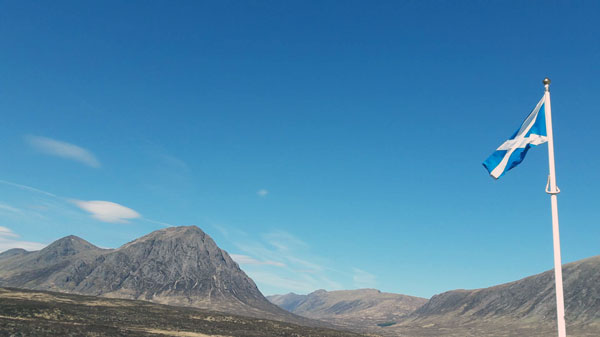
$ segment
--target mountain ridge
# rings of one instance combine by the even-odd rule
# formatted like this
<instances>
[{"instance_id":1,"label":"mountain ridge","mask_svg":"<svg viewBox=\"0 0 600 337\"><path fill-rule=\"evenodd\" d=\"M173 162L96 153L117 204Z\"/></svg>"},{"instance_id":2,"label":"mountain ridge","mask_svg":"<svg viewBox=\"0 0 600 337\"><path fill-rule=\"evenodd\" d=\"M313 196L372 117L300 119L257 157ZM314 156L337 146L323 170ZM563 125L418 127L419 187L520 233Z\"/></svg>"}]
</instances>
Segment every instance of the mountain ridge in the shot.
<instances>
[{"instance_id":1,"label":"mountain ridge","mask_svg":"<svg viewBox=\"0 0 600 337\"><path fill-rule=\"evenodd\" d=\"M270 301L295 314L314 319L319 319L337 325L360 331L366 331L370 328L376 328L378 324L385 324L389 322L394 322L412 312L425 303L428 299L405 295L382 292L376 289L364 289L328 291L321 289L306 295L293 294L266 296Z\"/></svg>"},{"instance_id":2,"label":"mountain ridge","mask_svg":"<svg viewBox=\"0 0 600 337\"><path fill-rule=\"evenodd\" d=\"M76 236L71 235L57 240L39 251L24 253L20 251L13 251L0 261L0 286L71 293L106 297L145 300L163 304L194 307L240 314L255 317L283 320L305 324L318 325L314 321L294 315L270 303L261 293L252 279L245 274L227 252L219 248L211 237L195 226L166 227L129 242L116 249L102 249Z\"/></svg>"},{"instance_id":3,"label":"mountain ridge","mask_svg":"<svg viewBox=\"0 0 600 337\"><path fill-rule=\"evenodd\" d=\"M486 288L467 290L463 289L450 291L435 295L424 305L409 316L411 320L424 320L434 316L452 315L457 318L499 316L505 316L517 319L534 317L552 321L556 320L555 305L554 270L550 270L510 282ZM563 265L563 280L565 295L565 307L568 320L585 322L590 321L600 320L600 256L595 256Z\"/></svg>"},{"instance_id":4,"label":"mountain ridge","mask_svg":"<svg viewBox=\"0 0 600 337\"><path fill-rule=\"evenodd\" d=\"M429 300L412 296L388 293L373 289L329 291L321 289L306 295L290 294L264 297L251 278L246 275L224 250L220 249L209 235L196 226L181 226L158 230L131 241L115 249L100 248L77 236L64 237L38 251L31 252L21 249L13 249L0 253L0 287L15 287L38 290L129 299L139 299L164 304L202 308L247 316L285 321L312 326L334 326L384 335L437 336L508 336L505 331L519 331L515 336L543 336L553 329L556 320L554 290L554 273L550 270L515 281L486 288L453 290L435 295ZM569 336L597 336L600 329L600 255L563 265L567 329L578 333Z\"/></svg>"},{"instance_id":5,"label":"mountain ridge","mask_svg":"<svg viewBox=\"0 0 600 337\"><path fill-rule=\"evenodd\" d=\"M554 270L548 270L522 279L485 288L450 290L433 296L422 305L403 315L377 317L356 310L356 317L343 317L344 306L357 305L351 301L338 301L328 306L329 311L316 308L309 315L303 308L309 296L323 296L326 292L319 290L307 295L288 294L267 296L269 300L297 314L334 323L365 332L370 332L388 336L406 335L411 336L544 336L552 334L556 325L554 278ZM563 276L567 330L570 336L600 336L600 255L573 262L563 265ZM327 301L320 301L323 308Z\"/></svg>"}]
</instances>

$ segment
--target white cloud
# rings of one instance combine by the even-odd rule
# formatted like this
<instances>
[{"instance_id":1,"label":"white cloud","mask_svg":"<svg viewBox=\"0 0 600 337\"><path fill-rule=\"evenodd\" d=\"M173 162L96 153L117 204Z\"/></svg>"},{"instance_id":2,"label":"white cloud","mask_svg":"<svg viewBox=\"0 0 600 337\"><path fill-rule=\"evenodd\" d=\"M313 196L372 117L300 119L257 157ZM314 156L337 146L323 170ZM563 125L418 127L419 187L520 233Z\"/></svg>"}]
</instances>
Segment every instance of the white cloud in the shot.
<instances>
[{"instance_id":1,"label":"white cloud","mask_svg":"<svg viewBox=\"0 0 600 337\"><path fill-rule=\"evenodd\" d=\"M357 268L353 268L353 272L354 272L353 278L354 286L358 288L375 288L376 286L376 276L370 273L363 270Z\"/></svg>"},{"instance_id":2,"label":"white cloud","mask_svg":"<svg viewBox=\"0 0 600 337\"><path fill-rule=\"evenodd\" d=\"M257 195L261 197L266 197L269 193L269 191L265 189L261 189L257 191Z\"/></svg>"},{"instance_id":3,"label":"white cloud","mask_svg":"<svg viewBox=\"0 0 600 337\"><path fill-rule=\"evenodd\" d=\"M0 226L0 252L2 252L14 248L22 248L29 251L39 250L45 247L47 245L40 243L36 242L22 241L18 240L19 235L15 233L11 230L9 228Z\"/></svg>"},{"instance_id":4,"label":"white cloud","mask_svg":"<svg viewBox=\"0 0 600 337\"><path fill-rule=\"evenodd\" d=\"M280 267L284 267L287 266L283 263L275 261L268 260L264 261L260 261L256 259L246 255L234 254L230 254L231 258L235 261L240 264L262 265L270 265Z\"/></svg>"},{"instance_id":5,"label":"white cloud","mask_svg":"<svg viewBox=\"0 0 600 337\"><path fill-rule=\"evenodd\" d=\"M92 214L92 217L104 222L115 223L129 223L128 219L134 219L142 216L134 210L116 203L108 201L92 201L72 200L73 203L82 209Z\"/></svg>"},{"instance_id":6,"label":"white cloud","mask_svg":"<svg viewBox=\"0 0 600 337\"><path fill-rule=\"evenodd\" d=\"M19 237L18 235L8 228L6 227L0 226L0 237Z\"/></svg>"},{"instance_id":7,"label":"white cloud","mask_svg":"<svg viewBox=\"0 0 600 337\"><path fill-rule=\"evenodd\" d=\"M45 137L35 136L27 136L26 139L31 146L43 153L60 157L77 161L94 168L100 167L100 163L94 155L88 150L73 144Z\"/></svg>"},{"instance_id":8,"label":"white cloud","mask_svg":"<svg viewBox=\"0 0 600 337\"><path fill-rule=\"evenodd\" d=\"M29 209L46 211L50 209L61 209L61 211L67 213L72 216L75 212L62 206L66 201L75 204L80 208L91 213L93 217L99 220L107 222L128 223L127 219L141 218L143 220L152 223L168 227L172 226L171 224L161 221L154 220L149 218L142 218L140 214L134 210L113 202L105 201L85 201L66 198L29 186L15 183L3 180L0 180L0 184L16 187L23 190L39 193L56 199L60 202L51 204L47 202L43 205L30 205ZM4 211L28 215L33 215L44 218L44 216L34 212L24 211L7 204L0 202L0 212Z\"/></svg>"}]
</instances>

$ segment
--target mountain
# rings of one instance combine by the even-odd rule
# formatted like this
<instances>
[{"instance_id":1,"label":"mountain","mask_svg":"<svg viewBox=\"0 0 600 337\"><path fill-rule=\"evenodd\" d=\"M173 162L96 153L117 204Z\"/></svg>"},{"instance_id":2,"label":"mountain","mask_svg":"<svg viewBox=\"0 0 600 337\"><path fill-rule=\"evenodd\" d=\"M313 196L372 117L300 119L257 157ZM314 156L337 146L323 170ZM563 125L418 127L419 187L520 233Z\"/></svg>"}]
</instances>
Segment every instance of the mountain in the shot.
<instances>
[{"instance_id":1,"label":"mountain","mask_svg":"<svg viewBox=\"0 0 600 337\"><path fill-rule=\"evenodd\" d=\"M92 263L94 259L105 251L76 236L68 236L54 242L40 251L30 252L20 251L0 260L0 285L14 286L26 288L37 289L72 290L68 287L82 275L84 271L73 272L73 267L80 269ZM11 252L7 250L4 254Z\"/></svg>"},{"instance_id":2,"label":"mountain","mask_svg":"<svg viewBox=\"0 0 600 337\"><path fill-rule=\"evenodd\" d=\"M415 322L419 323L453 321L478 321L491 320L543 322L552 326L556 323L556 309L554 279L554 271L550 270L543 273L512 282L488 288L472 290L454 290L433 296L428 302L409 316L407 322ZM568 264L563 266L563 277L566 319L568 325L583 325L600 323L600 255Z\"/></svg>"},{"instance_id":3,"label":"mountain","mask_svg":"<svg viewBox=\"0 0 600 337\"><path fill-rule=\"evenodd\" d=\"M556 326L554 272L551 270L516 281L487 288L468 290L454 290L433 296L430 300L414 298L412 303L420 305L400 307L403 298L388 302L379 300L378 295L392 298L403 295L384 294L380 295L376 290L366 290L331 292L320 290L308 295L298 295L294 294L269 296L269 300L294 313L316 319L320 319L360 331L365 331L386 336L438 337L505 337L514 336L543 337L556 335ZM563 274L567 330L569 337L600 337L600 255L564 265Z\"/></svg>"},{"instance_id":4,"label":"mountain","mask_svg":"<svg viewBox=\"0 0 600 337\"><path fill-rule=\"evenodd\" d=\"M174 227L158 230L115 249L101 249L76 236L68 236L58 240L39 251L31 252L10 250L0 255L0 286L52 291L117 298L138 299L167 304L203 308L249 316L291 321L303 324L315 322L293 315L270 303L260 292L254 283L231 258L228 253L218 247L213 240L197 226Z\"/></svg>"},{"instance_id":5,"label":"mountain","mask_svg":"<svg viewBox=\"0 0 600 337\"><path fill-rule=\"evenodd\" d=\"M519 336L542 337L556 335L556 305L554 281L554 271L551 270L516 281L487 288L470 290L454 290L433 296L427 303L387 330L391 335L404 334L414 336L491 336ZM563 277L567 333L571 337L591 337L600 335L600 255L563 265Z\"/></svg>"},{"instance_id":6,"label":"mountain","mask_svg":"<svg viewBox=\"0 0 600 337\"><path fill-rule=\"evenodd\" d=\"M375 289L360 289L356 290L330 291L318 290L307 295L299 295L292 293L285 295L276 295L267 297L271 302L297 315L326 321L337 325L364 331L370 328L377 328L378 324L385 325L391 322L395 322L418 308L428 301L423 298L382 292Z\"/></svg>"},{"instance_id":7,"label":"mountain","mask_svg":"<svg viewBox=\"0 0 600 337\"><path fill-rule=\"evenodd\" d=\"M300 295L293 293L289 293L284 295L274 295L266 297L269 301L288 311L293 312L295 309L303 304L308 296L309 295ZM320 291L325 291L323 290L317 290Z\"/></svg>"},{"instance_id":8,"label":"mountain","mask_svg":"<svg viewBox=\"0 0 600 337\"><path fill-rule=\"evenodd\" d=\"M20 248L12 248L14 249L10 249L1 253L0 254L0 259L2 259L12 257L18 255L23 255L29 253L29 252L24 249Z\"/></svg>"}]
</instances>

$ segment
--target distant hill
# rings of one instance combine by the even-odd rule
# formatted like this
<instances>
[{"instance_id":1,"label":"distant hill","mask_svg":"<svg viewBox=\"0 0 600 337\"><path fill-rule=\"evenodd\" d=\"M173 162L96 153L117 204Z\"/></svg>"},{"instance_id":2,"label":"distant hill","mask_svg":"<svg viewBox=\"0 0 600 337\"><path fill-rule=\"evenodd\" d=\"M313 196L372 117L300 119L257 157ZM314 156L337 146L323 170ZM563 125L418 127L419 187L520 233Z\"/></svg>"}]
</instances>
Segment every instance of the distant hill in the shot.
<instances>
[{"instance_id":1,"label":"distant hill","mask_svg":"<svg viewBox=\"0 0 600 337\"><path fill-rule=\"evenodd\" d=\"M0 254L0 286L64 292L107 297L147 300L165 304L203 308L255 317L283 320L305 324L316 324L316 322L293 315L270 303L260 292L253 281L245 274L226 252L220 249L210 237L196 226L166 228L151 233L115 249L101 249L76 236L68 236L58 240L38 252L30 252L20 249L13 249Z\"/></svg>"},{"instance_id":2,"label":"distant hill","mask_svg":"<svg viewBox=\"0 0 600 337\"><path fill-rule=\"evenodd\" d=\"M474 323L493 325L503 323L510 325L528 326L540 330L554 331L556 324L556 305L554 281L554 271L550 270L543 273L512 282L488 288L472 290L454 290L433 296L427 303L408 316L401 324L408 326L438 326L462 324L466 325ZM595 336L600 336L600 255L568 264L563 266L563 278L567 329L570 327L576 331L595 331ZM506 326L498 328L506 330ZM569 336L575 335L568 331Z\"/></svg>"},{"instance_id":3,"label":"distant hill","mask_svg":"<svg viewBox=\"0 0 600 337\"><path fill-rule=\"evenodd\" d=\"M375 289L361 289L357 290L330 291L319 290L307 295L299 295L292 293L285 295L276 295L267 297L271 302L293 313L306 317L323 320L341 326L362 330L366 330L370 328L377 328L378 324L383 325L398 321L403 317L411 313L427 302L427 299L416 297L382 292Z\"/></svg>"},{"instance_id":4,"label":"distant hill","mask_svg":"<svg viewBox=\"0 0 600 337\"><path fill-rule=\"evenodd\" d=\"M556 335L556 325L554 271L550 270L543 273L512 282L492 287L472 290L454 290L433 296L430 300L414 298L412 303L416 306L406 305L406 296L381 293L381 299L376 290L364 290L333 292L317 291L308 295L298 295L294 294L269 296L270 301L293 313L338 324L360 331L366 331L386 336L439 337L510 337L543 337ZM567 331L568 337L600 337L600 255L564 265L563 270Z\"/></svg>"}]
</instances>

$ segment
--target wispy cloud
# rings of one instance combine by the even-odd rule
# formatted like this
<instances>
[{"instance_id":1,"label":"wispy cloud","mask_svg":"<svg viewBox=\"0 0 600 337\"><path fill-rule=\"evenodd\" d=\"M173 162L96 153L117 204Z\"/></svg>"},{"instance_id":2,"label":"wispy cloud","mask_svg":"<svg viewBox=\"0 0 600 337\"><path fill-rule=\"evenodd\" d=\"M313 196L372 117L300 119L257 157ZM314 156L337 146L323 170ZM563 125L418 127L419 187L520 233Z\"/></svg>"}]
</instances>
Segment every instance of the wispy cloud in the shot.
<instances>
[{"instance_id":1,"label":"wispy cloud","mask_svg":"<svg viewBox=\"0 0 600 337\"><path fill-rule=\"evenodd\" d=\"M23 212L19 209L4 203L0 202L0 211L7 211L13 213L21 213Z\"/></svg>"},{"instance_id":2,"label":"wispy cloud","mask_svg":"<svg viewBox=\"0 0 600 337\"><path fill-rule=\"evenodd\" d=\"M315 263L290 255L288 257L287 255L287 260L291 261L292 262L296 265L303 267L303 269L299 269L299 271L310 273L316 273L324 270L325 269L322 265Z\"/></svg>"},{"instance_id":3,"label":"wispy cloud","mask_svg":"<svg viewBox=\"0 0 600 337\"><path fill-rule=\"evenodd\" d=\"M18 239L19 235L15 233L10 229L6 227L0 226L0 252L6 251L6 250L14 248L22 248L29 251L38 250L43 248L47 245L40 243L36 242L22 241Z\"/></svg>"},{"instance_id":4,"label":"wispy cloud","mask_svg":"<svg viewBox=\"0 0 600 337\"><path fill-rule=\"evenodd\" d=\"M69 143L45 137L28 135L25 138L30 145L37 150L43 153L77 161L91 167L97 168L100 167L100 163L96 157L88 150L79 146Z\"/></svg>"},{"instance_id":5,"label":"wispy cloud","mask_svg":"<svg viewBox=\"0 0 600 337\"><path fill-rule=\"evenodd\" d=\"M230 254L243 268L246 273L255 281L262 291L268 294L272 294L292 291L306 293L319 289L338 290L344 288L338 279L345 279L350 283L352 274L341 272L327 266L331 263L328 259L318 256L311 252L311 247L306 242L290 233L279 230L264 233L255 238L248 234L242 235L236 230L220 225L219 229L224 235L235 247L242 254Z\"/></svg>"},{"instance_id":6,"label":"wispy cloud","mask_svg":"<svg viewBox=\"0 0 600 337\"><path fill-rule=\"evenodd\" d=\"M257 191L257 195L261 197L266 197L269 193L269 191L265 189L261 189Z\"/></svg>"},{"instance_id":7,"label":"wispy cloud","mask_svg":"<svg viewBox=\"0 0 600 337\"><path fill-rule=\"evenodd\" d=\"M141 219L148 222L160 225L167 227L171 227L174 225L165 222L153 220L145 217L142 217Z\"/></svg>"},{"instance_id":8,"label":"wispy cloud","mask_svg":"<svg viewBox=\"0 0 600 337\"><path fill-rule=\"evenodd\" d=\"M362 270L358 268L353 268L353 272L354 272L353 278L354 286L358 288L375 288L377 283L376 280L376 276L366 271Z\"/></svg>"},{"instance_id":9,"label":"wispy cloud","mask_svg":"<svg viewBox=\"0 0 600 337\"><path fill-rule=\"evenodd\" d=\"M138 219L152 223L168 227L173 225L165 222L143 217L136 211L132 209L116 203L108 201L87 201L68 198L64 197L42 190L29 186L15 183L3 180L0 180L0 184L15 187L27 191L33 192L51 197L54 202L50 203L48 200L44 205L35 205L29 206L30 209L35 210L47 211L51 208L55 209L59 208L64 213L68 213L72 216L76 212L70 211L64 207L58 207L61 205L73 204L89 213L95 218L101 221L115 223L128 223L130 219ZM35 215L40 218L41 215L31 212L27 212L7 204L0 202L0 212L2 211L30 215Z\"/></svg>"},{"instance_id":10,"label":"wispy cloud","mask_svg":"<svg viewBox=\"0 0 600 337\"><path fill-rule=\"evenodd\" d=\"M308 248L308 244L302 240L291 234L287 232L283 231L273 231L263 235L263 237L267 243L273 246L282 251L287 251L297 249L304 249Z\"/></svg>"},{"instance_id":11,"label":"wispy cloud","mask_svg":"<svg viewBox=\"0 0 600 337\"><path fill-rule=\"evenodd\" d=\"M162 168L166 169L170 169L176 171L180 174L189 172L191 169L189 165L182 159L172 154L171 151L174 149L168 149L162 144L157 142L153 139L141 139L143 145L142 149L147 155L153 159L154 163Z\"/></svg>"},{"instance_id":12,"label":"wispy cloud","mask_svg":"<svg viewBox=\"0 0 600 337\"><path fill-rule=\"evenodd\" d=\"M38 193L46 195L52 197L57 197L55 194L25 185L15 183L3 180L0 180L0 184L16 187L20 189Z\"/></svg>"},{"instance_id":13,"label":"wispy cloud","mask_svg":"<svg viewBox=\"0 0 600 337\"><path fill-rule=\"evenodd\" d=\"M236 228L230 228L224 225L214 223L210 225L226 238L231 239L236 239L243 238L248 236L248 233L240 229Z\"/></svg>"},{"instance_id":14,"label":"wispy cloud","mask_svg":"<svg viewBox=\"0 0 600 337\"><path fill-rule=\"evenodd\" d=\"M6 227L0 226L0 237L19 237L18 235L8 228Z\"/></svg>"},{"instance_id":15,"label":"wispy cloud","mask_svg":"<svg viewBox=\"0 0 600 337\"><path fill-rule=\"evenodd\" d=\"M251 274L252 279L259 284L266 285L275 290L275 291L270 294L292 292L304 294L326 287L332 290L332 287L325 286L322 282L309 277L284 276L272 272L264 271L253 271ZM335 289L339 289L339 284Z\"/></svg>"},{"instance_id":16,"label":"wispy cloud","mask_svg":"<svg viewBox=\"0 0 600 337\"><path fill-rule=\"evenodd\" d=\"M259 265L270 265L279 267L283 267L287 266L284 263L275 261L268 260L264 261L260 261L252 257L246 255L236 254L230 254L231 258L235 261L240 264Z\"/></svg>"},{"instance_id":17,"label":"wispy cloud","mask_svg":"<svg viewBox=\"0 0 600 337\"><path fill-rule=\"evenodd\" d=\"M185 172L189 172L190 171L190 167L189 166L186 162L181 159L169 154L165 153L157 153L156 156L163 164L164 166Z\"/></svg>"},{"instance_id":18,"label":"wispy cloud","mask_svg":"<svg viewBox=\"0 0 600 337\"><path fill-rule=\"evenodd\" d=\"M72 200L75 205L88 212L96 219L104 222L115 223L128 223L130 219L135 219L142 217L139 213L132 209L116 203L108 201L102 201L98 200L94 201Z\"/></svg>"}]
</instances>

